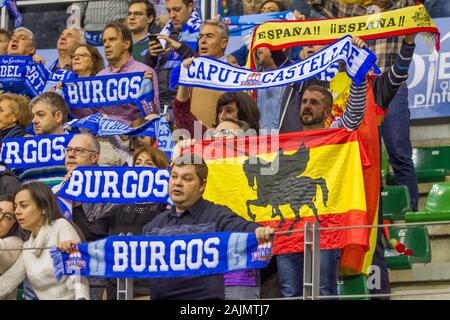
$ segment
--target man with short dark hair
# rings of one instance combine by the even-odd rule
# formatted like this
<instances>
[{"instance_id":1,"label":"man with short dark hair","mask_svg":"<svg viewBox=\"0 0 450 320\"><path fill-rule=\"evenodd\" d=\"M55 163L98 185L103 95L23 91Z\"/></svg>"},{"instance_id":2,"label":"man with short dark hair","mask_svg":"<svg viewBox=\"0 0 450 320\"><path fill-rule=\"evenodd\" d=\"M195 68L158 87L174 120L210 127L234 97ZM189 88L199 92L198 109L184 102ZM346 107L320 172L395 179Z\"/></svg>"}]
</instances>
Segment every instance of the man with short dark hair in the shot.
<instances>
[{"instance_id":1,"label":"man with short dark hair","mask_svg":"<svg viewBox=\"0 0 450 320\"><path fill-rule=\"evenodd\" d=\"M206 188L208 169L203 159L192 155L186 155L181 158L175 159L171 172L169 183L169 195L174 204L173 208L157 215L154 219L143 228L143 234L154 236L192 234L227 231L238 232L255 232L258 241L268 241L273 233L273 229L269 227L262 227L255 223L247 221L233 212L226 206L217 205L201 198ZM223 274L204 276L150 279L150 295L152 300L171 299L224 299L225 294Z\"/></svg>"},{"instance_id":2,"label":"man with short dark hair","mask_svg":"<svg viewBox=\"0 0 450 320\"><path fill-rule=\"evenodd\" d=\"M131 0L128 7L127 22L127 27L131 32L133 40L133 50L132 55L134 59L140 62L144 62L146 53L147 55L149 44L149 31L151 26L154 25L156 14L155 8L153 4L147 0ZM154 26L152 32L159 33L160 29L156 30Z\"/></svg>"},{"instance_id":3,"label":"man with short dark hair","mask_svg":"<svg viewBox=\"0 0 450 320\"><path fill-rule=\"evenodd\" d=\"M106 58L110 65L98 73L99 76L104 75L121 74L137 72L151 72L154 89L154 96L153 105L155 113L159 113L158 84L158 79L154 70L148 66L135 60L131 54L133 50L133 41L131 33L124 24L116 23L110 23L105 28L103 32L103 42ZM130 123L142 115L137 106L133 105L121 105L119 106L108 107L96 109L100 112L115 120L121 121L129 125Z\"/></svg>"},{"instance_id":4,"label":"man with short dark hair","mask_svg":"<svg viewBox=\"0 0 450 320\"><path fill-rule=\"evenodd\" d=\"M66 102L62 96L56 93L48 92L40 95L34 98L30 101L30 106L32 113L32 122L35 134L38 135L44 135L61 134L65 133L63 126L67 121L68 119L69 108Z\"/></svg>"}]
</instances>

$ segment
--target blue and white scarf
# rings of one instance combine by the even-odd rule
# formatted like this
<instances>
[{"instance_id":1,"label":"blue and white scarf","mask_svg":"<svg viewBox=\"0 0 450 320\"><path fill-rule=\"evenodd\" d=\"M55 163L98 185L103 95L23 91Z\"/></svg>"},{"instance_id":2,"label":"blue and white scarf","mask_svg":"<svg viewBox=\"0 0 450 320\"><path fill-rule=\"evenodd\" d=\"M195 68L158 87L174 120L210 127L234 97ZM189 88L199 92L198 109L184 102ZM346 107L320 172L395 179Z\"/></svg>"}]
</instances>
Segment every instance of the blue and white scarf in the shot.
<instances>
[{"instance_id":1,"label":"blue and white scarf","mask_svg":"<svg viewBox=\"0 0 450 320\"><path fill-rule=\"evenodd\" d=\"M295 15L290 11L283 11L279 12L260 14L246 15L238 16L222 17L221 20L229 27L230 36L244 36L248 34L256 27L263 23L268 21L281 20L296 20Z\"/></svg>"},{"instance_id":2,"label":"blue and white scarf","mask_svg":"<svg viewBox=\"0 0 450 320\"><path fill-rule=\"evenodd\" d=\"M88 45L95 46L103 46L102 37L102 32L100 31L94 32L86 31L85 34L86 41Z\"/></svg>"},{"instance_id":3,"label":"blue and white scarf","mask_svg":"<svg viewBox=\"0 0 450 320\"><path fill-rule=\"evenodd\" d=\"M65 100L70 108L74 109L81 108L86 108L105 107L128 104L134 104L138 106L145 117L151 110L150 105L154 98L153 82L144 78L144 73L139 72L133 73L117 74L64 80L62 83Z\"/></svg>"},{"instance_id":4,"label":"blue and white scarf","mask_svg":"<svg viewBox=\"0 0 450 320\"><path fill-rule=\"evenodd\" d=\"M201 276L215 274L221 274L232 271L266 267L270 261L272 249L270 244L259 244L254 233L241 233L220 232L212 233L189 235L159 236L115 236L88 243L77 244L70 254L63 253L55 248L51 250L56 280L60 280L63 275L79 275L89 277L120 278L167 278L191 276Z\"/></svg>"},{"instance_id":5,"label":"blue and white scarf","mask_svg":"<svg viewBox=\"0 0 450 320\"><path fill-rule=\"evenodd\" d=\"M6 4L6 7L14 18L15 20L15 28L21 27L23 19L17 6L16 0L0 0L0 7L4 7Z\"/></svg>"},{"instance_id":6,"label":"blue and white scarf","mask_svg":"<svg viewBox=\"0 0 450 320\"><path fill-rule=\"evenodd\" d=\"M57 195L65 199L85 203L137 203L156 202L167 203L169 196L168 190L169 172L167 169L136 167L96 167L79 167L74 170L70 179L63 184Z\"/></svg>"},{"instance_id":7,"label":"blue and white scarf","mask_svg":"<svg viewBox=\"0 0 450 320\"><path fill-rule=\"evenodd\" d=\"M0 90L28 96L33 97L39 95L43 92L49 73L42 64L37 64L33 62L31 57L27 56L0 56Z\"/></svg>"},{"instance_id":8,"label":"blue and white scarf","mask_svg":"<svg viewBox=\"0 0 450 320\"><path fill-rule=\"evenodd\" d=\"M59 196L57 196L56 199L57 199L57 203L61 212L61 213L67 220L72 221L73 219L72 215L73 211L72 202Z\"/></svg>"},{"instance_id":9,"label":"blue and white scarf","mask_svg":"<svg viewBox=\"0 0 450 320\"><path fill-rule=\"evenodd\" d=\"M58 83L61 82L77 78L77 73L62 69L59 69L53 72L52 72L48 78L44 89L43 92L56 92L62 95L64 95L62 91L62 90L57 87Z\"/></svg>"},{"instance_id":10,"label":"blue and white scarf","mask_svg":"<svg viewBox=\"0 0 450 320\"><path fill-rule=\"evenodd\" d=\"M157 147L167 155L168 159L171 159L174 146L175 146L175 142L173 138L170 126L164 114L163 114L159 116L159 119L157 129Z\"/></svg>"},{"instance_id":11,"label":"blue and white scarf","mask_svg":"<svg viewBox=\"0 0 450 320\"><path fill-rule=\"evenodd\" d=\"M368 48L361 49L352 45L352 36L346 36L341 39L304 60L286 67L270 71L261 72L235 67L223 62L207 57L200 57L195 59L188 70L182 64L181 69L179 83L187 86L204 88L216 90L231 91L251 90L267 88L286 85L292 83L305 81L313 77L317 77L322 80L330 81L339 71L338 61L343 61L346 65L346 71L349 77L354 81L357 86L363 81L368 71L374 68L376 73L380 72L375 63L377 58Z\"/></svg>"},{"instance_id":12,"label":"blue and white scarf","mask_svg":"<svg viewBox=\"0 0 450 320\"><path fill-rule=\"evenodd\" d=\"M178 42L183 42L190 46L194 50L196 51L198 46L198 40L200 31L200 27L202 22L200 15L196 9L194 9L189 19L185 25L183 25L182 30L178 39ZM163 67L165 69L172 69L177 67L182 63L182 58L175 52L171 52L168 58ZM165 26L160 33L169 37L171 33L174 30L172 22L169 20ZM159 40L163 47L166 45L166 41L162 39Z\"/></svg>"},{"instance_id":13,"label":"blue and white scarf","mask_svg":"<svg viewBox=\"0 0 450 320\"><path fill-rule=\"evenodd\" d=\"M8 168L17 169L22 169L46 167L64 165L65 161L65 150L73 135L65 134L60 135L55 135L39 136L24 138L5 138L2 143L2 148L0 161L6 164Z\"/></svg>"},{"instance_id":14,"label":"blue and white scarf","mask_svg":"<svg viewBox=\"0 0 450 320\"><path fill-rule=\"evenodd\" d=\"M94 135L102 137L119 135L138 136L145 136L156 137L157 135L160 117L153 119L137 128L133 128L120 121L104 117L99 112L81 119L75 119L65 124L64 128L72 132L72 128L85 129L91 131Z\"/></svg>"}]
</instances>

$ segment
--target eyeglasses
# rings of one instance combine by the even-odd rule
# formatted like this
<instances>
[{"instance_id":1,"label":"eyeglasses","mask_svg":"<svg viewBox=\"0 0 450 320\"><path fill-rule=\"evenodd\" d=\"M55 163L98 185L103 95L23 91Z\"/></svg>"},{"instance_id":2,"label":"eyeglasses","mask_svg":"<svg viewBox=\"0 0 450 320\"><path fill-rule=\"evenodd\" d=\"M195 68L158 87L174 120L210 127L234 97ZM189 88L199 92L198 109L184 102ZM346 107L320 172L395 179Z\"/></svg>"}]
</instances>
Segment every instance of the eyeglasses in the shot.
<instances>
[{"instance_id":1,"label":"eyeglasses","mask_svg":"<svg viewBox=\"0 0 450 320\"><path fill-rule=\"evenodd\" d=\"M71 147L66 148L66 154L68 154L73 151L76 156L80 156L87 152L97 153L97 151L95 151L79 147L75 148L69 148Z\"/></svg>"},{"instance_id":2,"label":"eyeglasses","mask_svg":"<svg viewBox=\"0 0 450 320\"><path fill-rule=\"evenodd\" d=\"M128 14L128 17L132 16L141 17L139 16L143 16L147 13L138 11L133 12L129 11L128 11L127 16Z\"/></svg>"},{"instance_id":3,"label":"eyeglasses","mask_svg":"<svg viewBox=\"0 0 450 320\"><path fill-rule=\"evenodd\" d=\"M0 220L6 219L4 220L11 222L16 220L14 214L12 213L7 212L3 211L0 207Z\"/></svg>"},{"instance_id":4,"label":"eyeglasses","mask_svg":"<svg viewBox=\"0 0 450 320\"><path fill-rule=\"evenodd\" d=\"M87 58L89 57L90 58L92 57L88 54L83 53L79 53L77 54L73 54L71 57L71 59L80 58L80 57Z\"/></svg>"}]
</instances>

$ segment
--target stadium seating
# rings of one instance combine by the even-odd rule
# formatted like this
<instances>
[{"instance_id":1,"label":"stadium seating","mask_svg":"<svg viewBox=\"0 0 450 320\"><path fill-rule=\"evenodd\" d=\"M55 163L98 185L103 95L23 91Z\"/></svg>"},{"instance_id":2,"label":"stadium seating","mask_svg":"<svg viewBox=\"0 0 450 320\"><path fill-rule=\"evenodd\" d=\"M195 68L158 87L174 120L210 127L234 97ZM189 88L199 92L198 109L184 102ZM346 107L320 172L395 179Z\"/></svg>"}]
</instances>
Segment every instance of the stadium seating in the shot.
<instances>
[{"instance_id":1,"label":"stadium seating","mask_svg":"<svg viewBox=\"0 0 450 320\"><path fill-rule=\"evenodd\" d=\"M396 228L390 228L390 239L396 239L407 247L405 248L412 250L413 254L409 256L405 255L391 256L386 256L386 261L389 268L393 270L411 269L413 263L429 263L431 260L431 248L427 228L422 226L406 228L402 227Z\"/></svg>"},{"instance_id":2,"label":"stadium seating","mask_svg":"<svg viewBox=\"0 0 450 320\"><path fill-rule=\"evenodd\" d=\"M383 218L390 221L401 220L405 220L405 212L411 211L410 203L410 199L409 192L406 186L402 185L400 186L385 186L382 192L381 191L383 210Z\"/></svg>"},{"instance_id":3,"label":"stadium seating","mask_svg":"<svg viewBox=\"0 0 450 320\"><path fill-rule=\"evenodd\" d=\"M436 182L445 181L445 177L450 174L450 146L442 146L438 147L427 147L413 148L413 160L417 175L418 181L420 183ZM391 171L386 178L387 184L391 185L395 184L394 174Z\"/></svg>"},{"instance_id":4,"label":"stadium seating","mask_svg":"<svg viewBox=\"0 0 450 320\"><path fill-rule=\"evenodd\" d=\"M418 212L409 212L405 213L405 218L406 222L415 222L438 221L445 221L450 220L450 182L442 182L434 184L427 197L425 206L424 211Z\"/></svg>"}]
</instances>

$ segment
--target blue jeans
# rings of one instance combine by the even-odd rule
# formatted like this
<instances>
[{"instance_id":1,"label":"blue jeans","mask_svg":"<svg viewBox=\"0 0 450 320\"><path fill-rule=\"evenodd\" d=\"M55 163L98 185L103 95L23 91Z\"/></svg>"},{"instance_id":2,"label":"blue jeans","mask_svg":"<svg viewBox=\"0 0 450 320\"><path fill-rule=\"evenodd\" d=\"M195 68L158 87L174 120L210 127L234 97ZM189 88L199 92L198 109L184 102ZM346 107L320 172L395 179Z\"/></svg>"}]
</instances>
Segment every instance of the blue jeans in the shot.
<instances>
[{"instance_id":1,"label":"blue jeans","mask_svg":"<svg viewBox=\"0 0 450 320\"><path fill-rule=\"evenodd\" d=\"M390 104L388 112L381 129L383 138L389 158L389 161L394 171L396 184L399 185L406 185L409 191L411 200L411 207L413 211L417 211L418 207L418 189L416 173L412 159L412 149L410 139L410 112L408 106L408 90L406 84L400 86L396 95Z\"/></svg>"},{"instance_id":2,"label":"blue jeans","mask_svg":"<svg viewBox=\"0 0 450 320\"><path fill-rule=\"evenodd\" d=\"M303 295L303 273L304 253L293 253L291 254L281 254L276 256L280 289L283 297L295 297ZM338 291L337 285L338 277L338 267L340 256L340 249L335 249L333 250L321 250L320 255L320 295L337 295Z\"/></svg>"}]
</instances>

